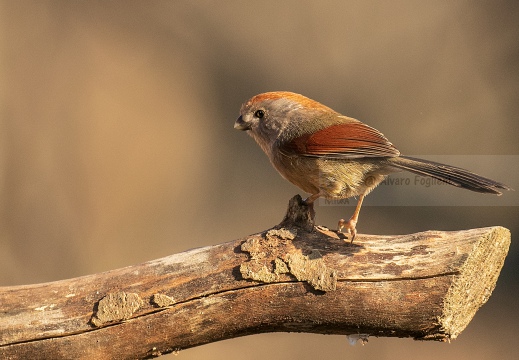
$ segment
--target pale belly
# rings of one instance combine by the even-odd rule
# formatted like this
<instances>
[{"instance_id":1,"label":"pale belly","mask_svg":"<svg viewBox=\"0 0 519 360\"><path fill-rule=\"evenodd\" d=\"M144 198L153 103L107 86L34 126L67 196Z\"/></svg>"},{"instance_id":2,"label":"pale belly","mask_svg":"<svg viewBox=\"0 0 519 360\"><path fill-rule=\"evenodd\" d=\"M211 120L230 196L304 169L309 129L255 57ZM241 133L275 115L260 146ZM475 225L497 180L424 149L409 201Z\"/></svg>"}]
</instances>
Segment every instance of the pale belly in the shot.
<instances>
[{"instance_id":1,"label":"pale belly","mask_svg":"<svg viewBox=\"0 0 519 360\"><path fill-rule=\"evenodd\" d=\"M283 177L306 192L312 194L320 193L322 197L330 199L342 199L369 193L373 189L390 173L395 171L378 160L376 161L370 161L370 159L352 160L341 160L307 157L283 156L274 160L273 165Z\"/></svg>"}]
</instances>

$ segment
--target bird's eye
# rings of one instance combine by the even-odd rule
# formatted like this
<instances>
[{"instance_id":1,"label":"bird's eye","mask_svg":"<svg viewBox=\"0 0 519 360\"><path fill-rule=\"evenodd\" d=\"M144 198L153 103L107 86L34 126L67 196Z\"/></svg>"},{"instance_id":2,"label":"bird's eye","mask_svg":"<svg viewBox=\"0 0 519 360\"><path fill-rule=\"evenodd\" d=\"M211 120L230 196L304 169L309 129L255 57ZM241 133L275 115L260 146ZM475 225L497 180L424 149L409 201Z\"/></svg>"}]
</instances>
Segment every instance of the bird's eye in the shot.
<instances>
[{"instance_id":1,"label":"bird's eye","mask_svg":"<svg viewBox=\"0 0 519 360\"><path fill-rule=\"evenodd\" d=\"M260 119L264 117L265 114L263 110L257 110L254 114L254 116Z\"/></svg>"}]
</instances>

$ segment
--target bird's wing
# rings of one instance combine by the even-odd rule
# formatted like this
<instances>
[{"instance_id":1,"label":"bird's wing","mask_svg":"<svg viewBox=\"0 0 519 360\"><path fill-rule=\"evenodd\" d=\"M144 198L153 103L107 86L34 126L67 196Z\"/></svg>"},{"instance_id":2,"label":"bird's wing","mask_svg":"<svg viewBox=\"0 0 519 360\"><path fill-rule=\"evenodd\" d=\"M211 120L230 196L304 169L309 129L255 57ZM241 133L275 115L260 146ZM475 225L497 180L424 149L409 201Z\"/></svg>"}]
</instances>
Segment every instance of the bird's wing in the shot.
<instances>
[{"instance_id":1,"label":"bird's wing","mask_svg":"<svg viewBox=\"0 0 519 360\"><path fill-rule=\"evenodd\" d=\"M283 152L312 157L322 157L344 159L350 159L368 157L392 157L399 156L400 153L393 145L381 132L358 121L349 122L333 125L311 134L302 135L282 145Z\"/></svg>"}]
</instances>

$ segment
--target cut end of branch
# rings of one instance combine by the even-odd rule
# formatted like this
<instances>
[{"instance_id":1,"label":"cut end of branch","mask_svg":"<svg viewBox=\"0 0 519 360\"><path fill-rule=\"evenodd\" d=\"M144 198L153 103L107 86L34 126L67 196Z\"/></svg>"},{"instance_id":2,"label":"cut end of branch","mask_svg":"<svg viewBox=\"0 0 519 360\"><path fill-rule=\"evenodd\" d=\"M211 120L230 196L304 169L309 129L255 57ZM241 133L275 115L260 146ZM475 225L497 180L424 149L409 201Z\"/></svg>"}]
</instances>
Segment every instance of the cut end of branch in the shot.
<instances>
[{"instance_id":1,"label":"cut end of branch","mask_svg":"<svg viewBox=\"0 0 519 360\"><path fill-rule=\"evenodd\" d=\"M444 311L439 320L441 331L445 333L449 339L454 339L464 330L480 307L486 303L495 287L511 241L511 235L509 230L503 227L495 227L489 232L483 234L473 246L472 251L468 252L469 256L461 268L453 283L445 297L444 304Z\"/></svg>"}]
</instances>

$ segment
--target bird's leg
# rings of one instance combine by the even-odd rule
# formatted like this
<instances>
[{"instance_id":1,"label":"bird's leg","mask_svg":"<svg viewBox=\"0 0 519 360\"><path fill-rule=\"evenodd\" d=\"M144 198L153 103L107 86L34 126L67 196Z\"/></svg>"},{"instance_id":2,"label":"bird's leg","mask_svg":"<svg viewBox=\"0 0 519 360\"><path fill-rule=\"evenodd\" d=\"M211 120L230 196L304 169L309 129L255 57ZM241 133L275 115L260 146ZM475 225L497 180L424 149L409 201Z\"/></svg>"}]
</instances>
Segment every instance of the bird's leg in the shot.
<instances>
[{"instance_id":1,"label":"bird's leg","mask_svg":"<svg viewBox=\"0 0 519 360\"><path fill-rule=\"evenodd\" d=\"M322 195L319 191L319 193L313 194L303 201L307 205L312 205L316 199L317 199Z\"/></svg>"},{"instance_id":2,"label":"bird's leg","mask_svg":"<svg viewBox=\"0 0 519 360\"><path fill-rule=\"evenodd\" d=\"M359 196L359 199L355 210L352 216L347 222L343 219L339 220L338 227L338 232L341 232L343 228L346 228L347 232L351 235L351 243L355 239L357 231L356 230L356 226L358 219L358 218L363 201L365 195L364 194Z\"/></svg>"}]
</instances>

